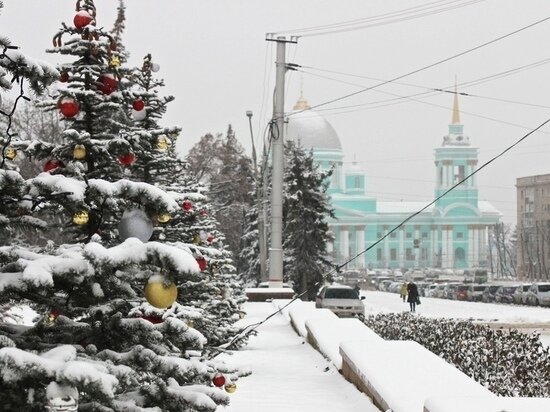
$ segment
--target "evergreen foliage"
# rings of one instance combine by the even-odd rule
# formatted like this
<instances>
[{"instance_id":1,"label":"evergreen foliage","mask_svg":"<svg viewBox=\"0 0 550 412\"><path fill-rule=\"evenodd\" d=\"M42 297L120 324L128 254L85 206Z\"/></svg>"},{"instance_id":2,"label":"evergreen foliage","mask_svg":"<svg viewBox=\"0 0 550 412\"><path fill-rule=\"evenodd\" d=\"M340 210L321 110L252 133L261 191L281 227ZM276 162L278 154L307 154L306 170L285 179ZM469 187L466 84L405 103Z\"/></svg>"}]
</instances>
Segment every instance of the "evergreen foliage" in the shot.
<instances>
[{"instance_id":1,"label":"evergreen foliage","mask_svg":"<svg viewBox=\"0 0 550 412\"><path fill-rule=\"evenodd\" d=\"M381 314L367 317L363 322L386 340L412 340L417 342L455 366L460 370L499 396L546 397L550 396L550 349L543 346L537 333L528 335L512 329L508 331L494 330L485 325L464 321L440 319L430 319L405 313L398 314Z\"/></svg>"},{"instance_id":2,"label":"evergreen foliage","mask_svg":"<svg viewBox=\"0 0 550 412\"><path fill-rule=\"evenodd\" d=\"M327 193L328 181L332 171L321 171L319 166L315 164L312 152L306 153L302 147L289 142L286 146L286 166L284 178L285 194L283 209L283 237L284 269L285 279L292 282L297 293L311 290L303 297L307 300L314 300L317 289L313 285L324 282L323 276L329 272L332 266L327 256L326 247L331 237L326 219L330 216L334 217Z\"/></svg>"}]
</instances>

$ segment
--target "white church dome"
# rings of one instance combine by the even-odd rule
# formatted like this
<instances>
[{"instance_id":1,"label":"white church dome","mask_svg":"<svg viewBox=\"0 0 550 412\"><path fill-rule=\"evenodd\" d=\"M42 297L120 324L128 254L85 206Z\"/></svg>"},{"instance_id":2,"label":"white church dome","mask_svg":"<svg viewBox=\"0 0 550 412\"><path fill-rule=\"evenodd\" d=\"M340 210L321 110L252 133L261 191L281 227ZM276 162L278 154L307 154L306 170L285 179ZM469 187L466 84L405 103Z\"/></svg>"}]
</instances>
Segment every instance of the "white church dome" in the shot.
<instances>
[{"instance_id":1,"label":"white church dome","mask_svg":"<svg viewBox=\"0 0 550 412\"><path fill-rule=\"evenodd\" d=\"M287 118L286 132L285 136L307 149L342 151L341 143L336 132L330 123L324 118L313 110L308 110L310 107L304 98L301 96L294 107L294 111Z\"/></svg>"}]
</instances>

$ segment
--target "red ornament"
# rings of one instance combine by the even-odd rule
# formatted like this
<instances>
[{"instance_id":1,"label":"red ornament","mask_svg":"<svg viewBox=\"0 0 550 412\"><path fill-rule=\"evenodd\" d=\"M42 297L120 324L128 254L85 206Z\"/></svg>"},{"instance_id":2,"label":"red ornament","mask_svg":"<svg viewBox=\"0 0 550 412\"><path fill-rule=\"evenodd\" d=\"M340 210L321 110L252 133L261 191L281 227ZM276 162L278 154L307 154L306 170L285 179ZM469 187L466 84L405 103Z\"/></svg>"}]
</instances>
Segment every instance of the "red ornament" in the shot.
<instances>
[{"instance_id":1,"label":"red ornament","mask_svg":"<svg viewBox=\"0 0 550 412\"><path fill-rule=\"evenodd\" d=\"M44 166L43 168L44 172L48 172L54 170L58 168L61 168L65 166L63 162L59 160L54 159L50 159L52 160L47 161Z\"/></svg>"},{"instance_id":2,"label":"red ornament","mask_svg":"<svg viewBox=\"0 0 550 412\"><path fill-rule=\"evenodd\" d=\"M59 79L60 82L64 82L64 83L69 81L69 73L65 71L64 71L62 72L61 73Z\"/></svg>"},{"instance_id":3,"label":"red ornament","mask_svg":"<svg viewBox=\"0 0 550 412\"><path fill-rule=\"evenodd\" d=\"M207 267L207 263L205 258L201 256L202 257L197 257L196 260L199 266L200 270L200 271L204 271Z\"/></svg>"},{"instance_id":4,"label":"red ornament","mask_svg":"<svg viewBox=\"0 0 550 412\"><path fill-rule=\"evenodd\" d=\"M71 97L64 97L59 100L58 104L58 108L63 116L70 118L74 117L78 114L80 110L80 106L79 102L75 99Z\"/></svg>"},{"instance_id":5,"label":"red ornament","mask_svg":"<svg viewBox=\"0 0 550 412\"><path fill-rule=\"evenodd\" d=\"M141 318L148 321L153 324L158 324L163 322L165 320L160 316L153 315L150 315L146 316L141 316Z\"/></svg>"},{"instance_id":6,"label":"red ornament","mask_svg":"<svg viewBox=\"0 0 550 412\"><path fill-rule=\"evenodd\" d=\"M100 84L99 88L103 94L108 95L109 95L116 90L118 86L118 82L114 75L110 74L104 74L99 77L98 81Z\"/></svg>"},{"instance_id":7,"label":"red ornament","mask_svg":"<svg viewBox=\"0 0 550 412\"><path fill-rule=\"evenodd\" d=\"M190 200L186 199L185 199L182 204L182 207L184 211L188 211L188 212L192 210L193 206L193 204Z\"/></svg>"},{"instance_id":8,"label":"red ornament","mask_svg":"<svg viewBox=\"0 0 550 412\"><path fill-rule=\"evenodd\" d=\"M209 216L208 215L208 213L206 209L202 209L199 213L200 216L203 217Z\"/></svg>"},{"instance_id":9,"label":"red ornament","mask_svg":"<svg viewBox=\"0 0 550 412\"><path fill-rule=\"evenodd\" d=\"M144 109L145 105L144 101L142 99L138 99L133 102L133 109L137 111L140 111Z\"/></svg>"},{"instance_id":10,"label":"red ornament","mask_svg":"<svg viewBox=\"0 0 550 412\"><path fill-rule=\"evenodd\" d=\"M50 312L50 316L54 318L54 319L58 319L57 318L60 314L59 310L55 309L57 308L52 308L52 310Z\"/></svg>"},{"instance_id":11,"label":"red ornament","mask_svg":"<svg viewBox=\"0 0 550 412\"><path fill-rule=\"evenodd\" d=\"M119 156L118 159L119 163L125 166L131 165L131 164L135 162L136 157L133 153L129 152L129 153Z\"/></svg>"},{"instance_id":12,"label":"red ornament","mask_svg":"<svg viewBox=\"0 0 550 412\"><path fill-rule=\"evenodd\" d=\"M216 373L212 379L212 383L217 387L223 387L226 381L225 377L220 373L217 373L217 375Z\"/></svg>"},{"instance_id":13,"label":"red ornament","mask_svg":"<svg viewBox=\"0 0 550 412\"><path fill-rule=\"evenodd\" d=\"M207 238L207 242L210 243L212 243L215 238L212 234L209 234Z\"/></svg>"},{"instance_id":14,"label":"red ornament","mask_svg":"<svg viewBox=\"0 0 550 412\"><path fill-rule=\"evenodd\" d=\"M79 11L79 13L78 11L73 20L74 25L77 29L81 29L85 27L91 23L94 19L93 18L87 11L83 10Z\"/></svg>"}]
</instances>

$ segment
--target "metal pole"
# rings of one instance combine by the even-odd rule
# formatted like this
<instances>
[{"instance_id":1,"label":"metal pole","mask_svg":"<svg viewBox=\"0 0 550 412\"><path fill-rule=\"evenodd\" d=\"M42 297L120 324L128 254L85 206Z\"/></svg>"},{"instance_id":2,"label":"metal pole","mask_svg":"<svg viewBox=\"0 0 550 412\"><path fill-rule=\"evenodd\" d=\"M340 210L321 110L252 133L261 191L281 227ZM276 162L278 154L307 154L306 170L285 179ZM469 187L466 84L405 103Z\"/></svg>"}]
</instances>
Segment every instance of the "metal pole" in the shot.
<instances>
[{"instance_id":1,"label":"metal pole","mask_svg":"<svg viewBox=\"0 0 550 412\"><path fill-rule=\"evenodd\" d=\"M263 162L258 171L256 152L253 135L252 122L253 111L247 111L246 114L249 120L250 133L252 144L252 158L254 166L254 177L257 194L256 202L257 208L257 214L258 236L260 260L260 282L264 282L267 281L267 272L266 268L267 258L267 250L265 238L266 238L264 208L265 184L259 180L265 173Z\"/></svg>"},{"instance_id":2,"label":"metal pole","mask_svg":"<svg viewBox=\"0 0 550 412\"><path fill-rule=\"evenodd\" d=\"M283 35L276 38L277 46L276 75L276 82L273 123L271 128L272 150L272 173L271 218L271 242L269 252L269 287L282 287L283 277L282 223L283 183L284 155L284 97L286 65L285 57L286 49L286 39Z\"/></svg>"}]
</instances>

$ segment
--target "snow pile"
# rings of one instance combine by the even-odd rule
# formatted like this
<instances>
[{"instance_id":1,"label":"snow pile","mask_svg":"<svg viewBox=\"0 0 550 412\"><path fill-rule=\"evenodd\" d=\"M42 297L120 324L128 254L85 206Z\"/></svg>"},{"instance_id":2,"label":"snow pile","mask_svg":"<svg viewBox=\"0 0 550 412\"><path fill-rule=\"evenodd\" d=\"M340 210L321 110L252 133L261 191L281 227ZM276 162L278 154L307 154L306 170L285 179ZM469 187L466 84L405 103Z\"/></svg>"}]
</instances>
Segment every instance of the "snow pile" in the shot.
<instances>
[{"instance_id":1,"label":"snow pile","mask_svg":"<svg viewBox=\"0 0 550 412\"><path fill-rule=\"evenodd\" d=\"M550 396L550 350L542 345L537 334L528 335L512 329L508 332L493 330L486 326L467 321L432 319L401 313L366 317L365 323L383 338L393 340L411 340L415 341L442 358L498 395L503 396L546 397Z\"/></svg>"},{"instance_id":2,"label":"snow pile","mask_svg":"<svg viewBox=\"0 0 550 412\"><path fill-rule=\"evenodd\" d=\"M471 412L527 412L548 412L550 409L550 398L505 398L501 397L486 399L488 398L456 397L445 398L443 397L434 397L427 400L424 407L425 412L462 412L466 411Z\"/></svg>"}]
</instances>

